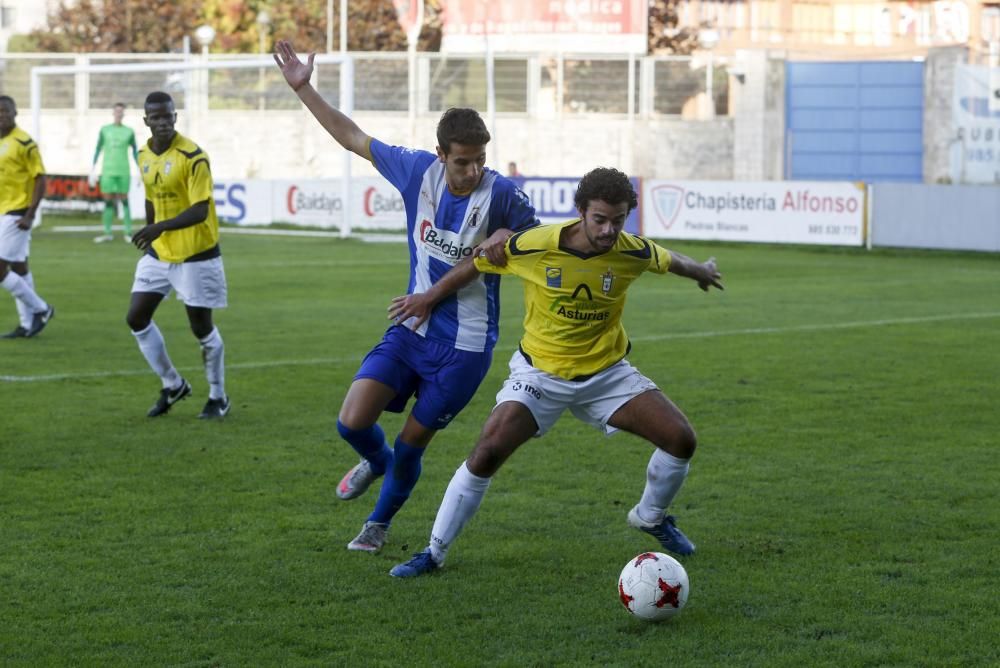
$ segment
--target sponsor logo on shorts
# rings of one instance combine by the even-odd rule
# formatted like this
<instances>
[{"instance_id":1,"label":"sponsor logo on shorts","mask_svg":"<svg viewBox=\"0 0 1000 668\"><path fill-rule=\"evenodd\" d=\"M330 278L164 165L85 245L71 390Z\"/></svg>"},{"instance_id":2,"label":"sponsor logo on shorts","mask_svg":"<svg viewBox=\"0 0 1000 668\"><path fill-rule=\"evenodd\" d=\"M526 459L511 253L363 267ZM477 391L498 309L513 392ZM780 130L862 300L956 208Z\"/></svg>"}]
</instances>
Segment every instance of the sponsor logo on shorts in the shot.
<instances>
[{"instance_id":1,"label":"sponsor logo on shorts","mask_svg":"<svg viewBox=\"0 0 1000 668\"><path fill-rule=\"evenodd\" d=\"M532 385L523 383L519 381L515 381L512 385L512 390L516 392L522 391L531 395L536 399L540 400L542 396L541 391Z\"/></svg>"}]
</instances>

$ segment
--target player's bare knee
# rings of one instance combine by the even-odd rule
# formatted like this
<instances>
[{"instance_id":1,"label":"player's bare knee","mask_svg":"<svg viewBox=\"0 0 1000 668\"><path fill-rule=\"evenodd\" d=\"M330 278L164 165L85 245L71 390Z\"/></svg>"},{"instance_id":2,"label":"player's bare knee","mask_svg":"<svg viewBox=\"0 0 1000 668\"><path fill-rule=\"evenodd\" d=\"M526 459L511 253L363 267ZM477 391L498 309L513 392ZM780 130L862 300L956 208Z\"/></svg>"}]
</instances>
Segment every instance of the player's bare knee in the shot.
<instances>
[{"instance_id":1,"label":"player's bare knee","mask_svg":"<svg viewBox=\"0 0 1000 668\"><path fill-rule=\"evenodd\" d=\"M508 455L495 443L485 442L481 439L467 459L467 467L472 474L481 477L492 477L502 465Z\"/></svg>"},{"instance_id":2,"label":"player's bare knee","mask_svg":"<svg viewBox=\"0 0 1000 668\"><path fill-rule=\"evenodd\" d=\"M360 431L365 430L373 426L376 421L367 419L359 411L351 410L348 406L343 406L338 416L338 420L343 426L352 431Z\"/></svg>"},{"instance_id":3,"label":"player's bare knee","mask_svg":"<svg viewBox=\"0 0 1000 668\"><path fill-rule=\"evenodd\" d=\"M134 332L139 332L147 328L151 322L151 318L140 315L129 311L126 316L125 321L129 328Z\"/></svg>"},{"instance_id":4,"label":"player's bare knee","mask_svg":"<svg viewBox=\"0 0 1000 668\"><path fill-rule=\"evenodd\" d=\"M676 441L679 454L677 456L685 459L689 459L694 455L697 445L697 436L691 425L685 421L682 425L679 426Z\"/></svg>"},{"instance_id":5,"label":"player's bare knee","mask_svg":"<svg viewBox=\"0 0 1000 668\"><path fill-rule=\"evenodd\" d=\"M669 454L682 459L689 459L694 455L697 445L697 436L694 430L686 420L672 426L661 443L657 443L657 446Z\"/></svg>"},{"instance_id":6,"label":"player's bare knee","mask_svg":"<svg viewBox=\"0 0 1000 668\"><path fill-rule=\"evenodd\" d=\"M213 327L210 322L208 325L200 324L196 325L192 322L191 327L192 334L199 340L203 339L211 334Z\"/></svg>"}]
</instances>

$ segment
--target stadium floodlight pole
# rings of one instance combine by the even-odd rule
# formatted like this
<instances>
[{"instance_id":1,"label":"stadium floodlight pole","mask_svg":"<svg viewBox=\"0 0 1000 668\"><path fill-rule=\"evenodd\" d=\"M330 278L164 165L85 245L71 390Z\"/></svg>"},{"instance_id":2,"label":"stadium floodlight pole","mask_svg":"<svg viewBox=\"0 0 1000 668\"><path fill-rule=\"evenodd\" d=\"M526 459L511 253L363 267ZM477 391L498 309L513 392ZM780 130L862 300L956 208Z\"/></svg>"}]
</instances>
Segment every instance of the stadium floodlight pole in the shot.
<instances>
[{"instance_id":1,"label":"stadium floodlight pole","mask_svg":"<svg viewBox=\"0 0 1000 668\"><path fill-rule=\"evenodd\" d=\"M29 97L32 109L32 136L40 145L42 136L41 119L41 80L43 76L87 74L115 74L145 72L176 72L218 69L248 69L274 66L274 59L270 57L239 60L218 60L209 62L204 60L96 65L62 65L36 66L31 68ZM338 54L321 54L314 59L317 64L341 64L340 87L340 110L349 117L353 115L354 62L351 56ZM340 235L345 238L351 234L350 208L351 200L351 151L343 151L341 194L343 218Z\"/></svg>"}]
</instances>

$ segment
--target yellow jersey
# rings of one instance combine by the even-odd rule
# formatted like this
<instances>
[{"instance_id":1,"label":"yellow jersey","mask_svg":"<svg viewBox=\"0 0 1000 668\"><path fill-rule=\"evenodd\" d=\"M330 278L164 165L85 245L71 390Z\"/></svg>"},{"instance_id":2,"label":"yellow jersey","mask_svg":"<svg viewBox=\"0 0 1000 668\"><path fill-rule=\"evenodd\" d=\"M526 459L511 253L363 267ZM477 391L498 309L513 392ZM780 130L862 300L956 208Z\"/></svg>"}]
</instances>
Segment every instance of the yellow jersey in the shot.
<instances>
[{"instance_id":1,"label":"yellow jersey","mask_svg":"<svg viewBox=\"0 0 1000 668\"><path fill-rule=\"evenodd\" d=\"M207 259L219 254L210 252L218 248L219 230L213 193L213 183L207 154L193 142L177 133L166 151L158 155L152 151L150 139L139 151L138 160L147 199L152 202L154 210L154 223L172 219L195 204L207 200L209 204L207 218L202 222L186 228L165 232L150 245L156 257L165 262L177 263L192 259Z\"/></svg>"},{"instance_id":2,"label":"yellow jersey","mask_svg":"<svg viewBox=\"0 0 1000 668\"><path fill-rule=\"evenodd\" d=\"M628 286L644 272L666 273L670 263L669 251L642 237L622 232L609 252L587 255L560 246L560 235L564 229L579 222L579 218L560 224L536 227L512 236L506 246L507 266L495 267L484 257L475 258L475 265L481 272L518 275L524 283L525 319L521 349L533 367L570 380L590 376L620 361L628 352L629 342L621 320Z\"/></svg>"},{"instance_id":3,"label":"yellow jersey","mask_svg":"<svg viewBox=\"0 0 1000 668\"><path fill-rule=\"evenodd\" d=\"M38 146L24 130L16 126L6 136L0 139L0 214L24 211L30 207L36 177L45 173Z\"/></svg>"}]
</instances>

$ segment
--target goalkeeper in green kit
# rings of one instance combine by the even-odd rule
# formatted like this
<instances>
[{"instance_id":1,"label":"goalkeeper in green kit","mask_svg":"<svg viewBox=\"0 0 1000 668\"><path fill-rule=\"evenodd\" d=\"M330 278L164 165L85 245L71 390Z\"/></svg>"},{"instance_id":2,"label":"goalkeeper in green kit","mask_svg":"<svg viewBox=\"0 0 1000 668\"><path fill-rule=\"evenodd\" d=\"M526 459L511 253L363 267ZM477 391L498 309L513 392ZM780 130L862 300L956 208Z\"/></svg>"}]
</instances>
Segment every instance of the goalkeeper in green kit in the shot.
<instances>
[{"instance_id":1,"label":"goalkeeper in green kit","mask_svg":"<svg viewBox=\"0 0 1000 668\"><path fill-rule=\"evenodd\" d=\"M113 123L103 126L100 131L88 182L93 187L97 181L97 161L103 150L104 156L100 177L100 188L104 197L105 205L102 218L104 233L93 240L97 243L113 240L112 228L116 207L120 201L122 208L121 216L125 234L124 239L126 243L131 243L132 228L128 197L130 183L129 148L137 165L137 148L134 131L122 123L125 105L119 102L113 106Z\"/></svg>"}]
</instances>

